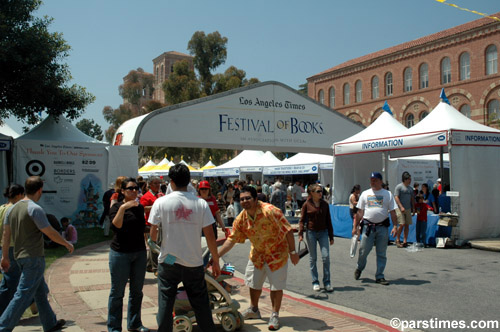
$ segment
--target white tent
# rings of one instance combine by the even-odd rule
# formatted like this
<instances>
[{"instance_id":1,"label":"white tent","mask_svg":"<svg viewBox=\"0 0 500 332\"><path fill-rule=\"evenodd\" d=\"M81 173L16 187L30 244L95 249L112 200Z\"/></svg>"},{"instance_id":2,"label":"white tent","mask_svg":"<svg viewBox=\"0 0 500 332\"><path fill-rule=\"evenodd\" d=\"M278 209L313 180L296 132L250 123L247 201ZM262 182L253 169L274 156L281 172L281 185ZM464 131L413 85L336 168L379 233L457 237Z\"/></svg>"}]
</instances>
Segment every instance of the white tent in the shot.
<instances>
[{"instance_id":1,"label":"white tent","mask_svg":"<svg viewBox=\"0 0 500 332\"><path fill-rule=\"evenodd\" d=\"M427 117L399 137L392 137L391 142L379 140L379 146L377 150L390 150L391 157L397 157L413 155L432 154L440 151L449 153L451 190L459 192L455 208L459 213L458 236L460 241L484 237L495 237L500 235L500 210L496 209L496 200L500 195L500 183L496 175L498 166L500 162L500 130L481 125L465 116L448 104L441 102ZM357 150L357 154L364 152L362 148Z\"/></svg>"},{"instance_id":2,"label":"white tent","mask_svg":"<svg viewBox=\"0 0 500 332\"><path fill-rule=\"evenodd\" d=\"M147 178L149 175L151 170L157 165L153 160L149 160L147 163L138 170L139 175Z\"/></svg>"},{"instance_id":3,"label":"white tent","mask_svg":"<svg viewBox=\"0 0 500 332\"><path fill-rule=\"evenodd\" d=\"M137 146L110 146L84 134L62 116L56 121L55 117L49 116L29 132L17 138L14 142L14 178L17 183L23 184L27 176L38 175L44 179L44 194L39 202L47 213L53 214L59 218L65 216L71 218L75 224L96 222L102 210L102 195L107 188L107 184L115 180L118 175L137 176Z\"/></svg>"},{"instance_id":4,"label":"white tent","mask_svg":"<svg viewBox=\"0 0 500 332\"><path fill-rule=\"evenodd\" d=\"M204 177L215 177L219 176L226 177L240 177L240 173L262 173L263 167L280 163L280 160L277 158L269 151L265 153L262 151L244 150L233 159L222 165L210 169L206 169L202 172Z\"/></svg>"},{"instance_id":5,"label":"white tent","mask_svg":"<svg viewBox=\"0 0 500 332\"><path fill-rule=\"evenodd\" d=\"M2 190L8 186L10 181L9 181L12 177L12 145L13 139L17 138L20 135L4 122L0 127L0 189ZM4 204L7 200L2 196L0 199L0 204Z\"/></svg>"},{"instance_id":6,"label":"white tent","mask_svg":"<svg viewBox=\"0 0 500 332\"><path fill-rule=\"evenodd\" d=\"M387 147L400 144L397 138L408 130L387 112L383 112L371 125L359 133L334 144L334 148L333 201L337 204L343 204L347 203L351 188L356 184L360 184L363 189L369 187L369 181L368 174L374 171L382 172L384 167L384 158L383 151L387 150Z\"/></svg>"}]
</instances>

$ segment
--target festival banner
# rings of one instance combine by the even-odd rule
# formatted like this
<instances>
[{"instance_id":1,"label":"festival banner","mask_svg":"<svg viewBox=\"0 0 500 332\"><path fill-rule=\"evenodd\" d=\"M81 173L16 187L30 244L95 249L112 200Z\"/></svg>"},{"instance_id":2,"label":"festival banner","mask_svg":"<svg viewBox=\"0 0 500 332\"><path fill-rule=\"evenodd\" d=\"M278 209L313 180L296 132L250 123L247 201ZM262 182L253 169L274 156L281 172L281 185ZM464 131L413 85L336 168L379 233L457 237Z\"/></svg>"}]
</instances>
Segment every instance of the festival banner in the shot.
<instances>
[{"instance_id":1,"label":"festival banner","mask_svg":"<svg viewBox=\"0 0 500 332\"><path fill-rule=\"evenodd\" d=\"M306 165L294 165L272 166L268 166L264 167L263 171L263 175L285 175L308 174L318 174L318 164L308 164Z\"/></svg>"},{"instance_id":2,"label":"festival banner","mask_svg":"<svg viewBox=\"0 0 500 332\"><path fill-rule=\"evenodd\" d=\"M452 130L451 139L453 145L460 145L483 146L500 146L500 133L496 132L484 132L468 131Z\"/></svg>"}]
</instances>

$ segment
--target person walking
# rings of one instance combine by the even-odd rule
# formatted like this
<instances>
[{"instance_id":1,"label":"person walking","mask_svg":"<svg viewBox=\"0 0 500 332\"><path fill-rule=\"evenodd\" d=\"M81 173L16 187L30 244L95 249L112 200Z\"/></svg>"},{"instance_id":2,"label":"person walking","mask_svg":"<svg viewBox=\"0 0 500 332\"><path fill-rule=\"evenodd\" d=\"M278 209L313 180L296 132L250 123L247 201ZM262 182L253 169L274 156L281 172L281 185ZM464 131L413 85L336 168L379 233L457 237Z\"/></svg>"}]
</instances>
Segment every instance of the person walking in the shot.
<instances>
[{"instance_id":1,"label":"person walking","mask_svg":"<svg viewBox=\"0 0 500 332\"><path fill-rule=\"evenodd\" d=\"M411 175L405 171L402 175L402 183L398 184L395 189L394 193L394 197L395 201L399 208L396 212L398 220L397 220L399 225L395 236L396 240L396 244L398 248L407 247L407 240L409 232L409 228L412 223L412 217L415 213L415 200L414 191L412 187L410 186L411 182ZM403 238L403 242L401 245L400 238L401 234L404 230Z\"/></svg>"},{"instance_id":2,"label":"person walking","mask_svg":"<svg viewBox=\"0 0 500 332\"><path fill-rule=\"evenodd\" d=\"M244 319L260 319L261 315L258 308L258 304L264 282L267 276L270 284L271 294L272 313L268 323L269 330L276 330L280 328L279 313L283 296L283 290L286 286L288 259L289 255L294 266L299 262L299 257L295 249L295 243L292 228L284 216L281 210L270 204L261 202L257 198L257 191L252 186L246 186L241 189L240 196L240 201L244 210L239 214L233 224L232 233L219 249L219 257L221 257L233 248L236 243L244 243L247 238L251 243L251 250L245 274L246 284L250 289L250 298L251 306L243 312Z\"/></svg>"},{"instance_id":3,"label":"person walking","mask_svg":"<svg viewBox=\"0 0 500 332\"><path fill-rule=\"evenodd\" d=\"M25 197L10 208L7 212L4 222L1 268L8 273L10 267L9 250L11 235L14 246L14 256L21 271L18 287L11 301L0 318L0 331L12 331L26 309L34 299L38 309L40 321L45 332L51 332L59 330L67 323L64 319L57 319L48 301L48 294L49 290L44 278L45 267L43 234L47 235L51 240L64 246L71 254L74 250L73 245L64 239L48 222L45 212L37 203L41 199L44 182L39 176L30 176L25 183Z\"/></svg>"},{"instance_id":4,"label":"person walking","mask_svg":"<svg viewBox=\"0 0 500 332\"><path fill-rule=\"evenodd\" d=\"M141 308L143 296L143 288L146 270L146 263L147 257L144 236L145 225L144 208L137 200L139 188L135 178L126 178L121 183L121 193L124 199L114 204L110 209L111 228L114 234L110 247L109 260L109 267L111 275L111 288L108 303L108 315L107 326L109 332L122 331L123 300L126 286L129 280L129 298L127 314L127 331L149 332L149 329L143 326L141 318Z\"/></svg>"},{"instance_id":5,"label":"person walking","mask_svg":"<svg viewBox=\"0 0 500 332\"><path fill-rule=\"evenodd\" d=\"M286 205L287 197L286 193L282 190L282 185L280 182L276 182L273 187L273 190L270 199L270 203L281 210L284 215L286 211Z\"/></svg>"},{"instance_id":6,"label":"person walking","mask_svg":"<svg viewBox=\"0 0 500 332\"><path fill-rule=\"evenodd\" d=\"M217 245L211 224L215 222L207 202L191 193L187 189L190 178L189 168L182 164L176 164L169 169L170 184L173 192L156 200L150 214L149 221L152 225L151 230L151 238L155 242L161 224L162 240L159 258L158 277L158 310L157 319L159 332L172 331L173 327L173 319L172 315L178 286L181 282L186 290L189 301L195 313L197 324L203 332L215 332L216 328L212 316L205 277L202 255L201 241L201 233L204 233L208 247L212 255L212 272L214 279L220 275L219 256L217 252Z\"/></svg>"},{"instance_id":7,"label":"person walking","mask_svg":"<svg viewBox=\"0 0 500 332\"><path fill-rule=\"evenodd\" d=\"M354 273L354 278L358 280L366 265L368 255L375 244L377 258L376 283L384 285L390 285L384 276L384 272L387 260L386 254L388 242L389 212L393 222L393 228L390 235L395 235L397 228L397 217L395 211L397 206L392 195L389 191L382 188L382 175L378 172L373 172L370 176L370 184L371 188L363 192L360 197L357 206L358 210L353 227L352 235L357 234L359 224L362 223L362 238L359 250L359 254L357 263L357 267Z\"/></svg>"},{"instance_id":8,"label":"person walking","mask_svg":"<svg viewBox=\"0 0 500 332\"><path fill-rule=\"evenodd\" d=\"M333 287L331 286L330 267L330 254L329 245L333 245L334 241L334 235L328 203L322 197L323 191L320 185L316 184L308 185L308 198L301 208L301 217L299 223L299 242L303 240L303 235L305 231L309 252L310 268L312 279L313 291L320 291L320 287L317 266L317 245L319 245L323 266L323 283L324 287L327 292L333 292Z\"/></svg>"},{"instance_id":9,"label":"person walking","mask_svg":"<svg viewBox=\"0 0 500 332\"><path fill-rule=\"evenodd\" d=\"M217 225L218 223L224 233L226 233L226 229L224 223L222 219L220 210L216 200L212 193L211 187L208 181L200 181L198 188L198 197L204 199L208 204L211 211L213 217L216 221L216 223L212 224L214 234L216 241L218 237Z\"/></svg>"}]
</instances>

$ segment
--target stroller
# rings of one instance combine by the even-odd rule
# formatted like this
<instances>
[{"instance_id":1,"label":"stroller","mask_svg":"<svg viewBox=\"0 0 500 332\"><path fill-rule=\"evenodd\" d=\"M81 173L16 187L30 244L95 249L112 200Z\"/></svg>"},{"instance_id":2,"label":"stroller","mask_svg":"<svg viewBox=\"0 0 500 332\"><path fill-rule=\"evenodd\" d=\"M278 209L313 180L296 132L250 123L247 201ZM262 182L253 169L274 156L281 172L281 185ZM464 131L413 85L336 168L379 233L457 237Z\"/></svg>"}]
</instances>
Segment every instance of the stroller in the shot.
<instances>
[{"instance_id":1,"label":"stroller","mask_svg":"<svg viewBox=\"0 0 500 332\"><path fill-rule=\"evenodd\" d=\"M244 319L242 315L238 310L240 306L238 302L232 299L230 294L224 285L228 285L223 281L233 277L233 270L229 265L225 264L221 269L221 275L216 279L214 279L211 272L207 270L205 273L205 277L211 309L213 314L215 314L225 332L233 332L242 328L244 324ZM177 293L174 305L173 330L179 332L191 332L196 319L194 312L191 306L186 292L183 287L179 287ZM159 254L160 249L158 245L149 239L148 244L151 250ZM204 262L209 262L210 252L205 242L205 250L203 254ZM206 241L203 237L201 241Z\"/></svg>"}]
</instances>

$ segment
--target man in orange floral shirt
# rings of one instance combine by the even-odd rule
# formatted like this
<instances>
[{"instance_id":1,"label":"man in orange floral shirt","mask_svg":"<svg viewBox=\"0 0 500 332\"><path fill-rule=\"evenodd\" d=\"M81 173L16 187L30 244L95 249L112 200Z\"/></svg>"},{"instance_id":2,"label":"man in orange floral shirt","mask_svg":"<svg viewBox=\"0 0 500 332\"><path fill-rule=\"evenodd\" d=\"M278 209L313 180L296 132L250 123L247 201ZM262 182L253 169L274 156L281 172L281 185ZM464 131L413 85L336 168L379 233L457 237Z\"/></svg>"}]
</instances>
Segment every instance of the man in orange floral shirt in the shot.
<instances>
[{"instance_id":1,"label":"man in orange floral shirt","mask_svg":"<svg viewBox=\"0 0 500 332\"><path fill-rule=\"evenodd\" d=\"M251 306L243 314L245 319L261 318L258 303L264 281L267 277L271 286L272 315L269 320L268 326L270 330L276 330L280 327L278 318L287 277L288 255L295 266L299 261L299 257L295 250L295 242L292 229L281 210L270 204L258 201L256 188L245 186L240 192L240 202L244 210L238 216L233 224L232 233L219 250L219 256L225 255L236 243L244 243L246 239L250 240L252 246L245 275L246 283L250 289Z\"/></svg>"}]
</instances>

